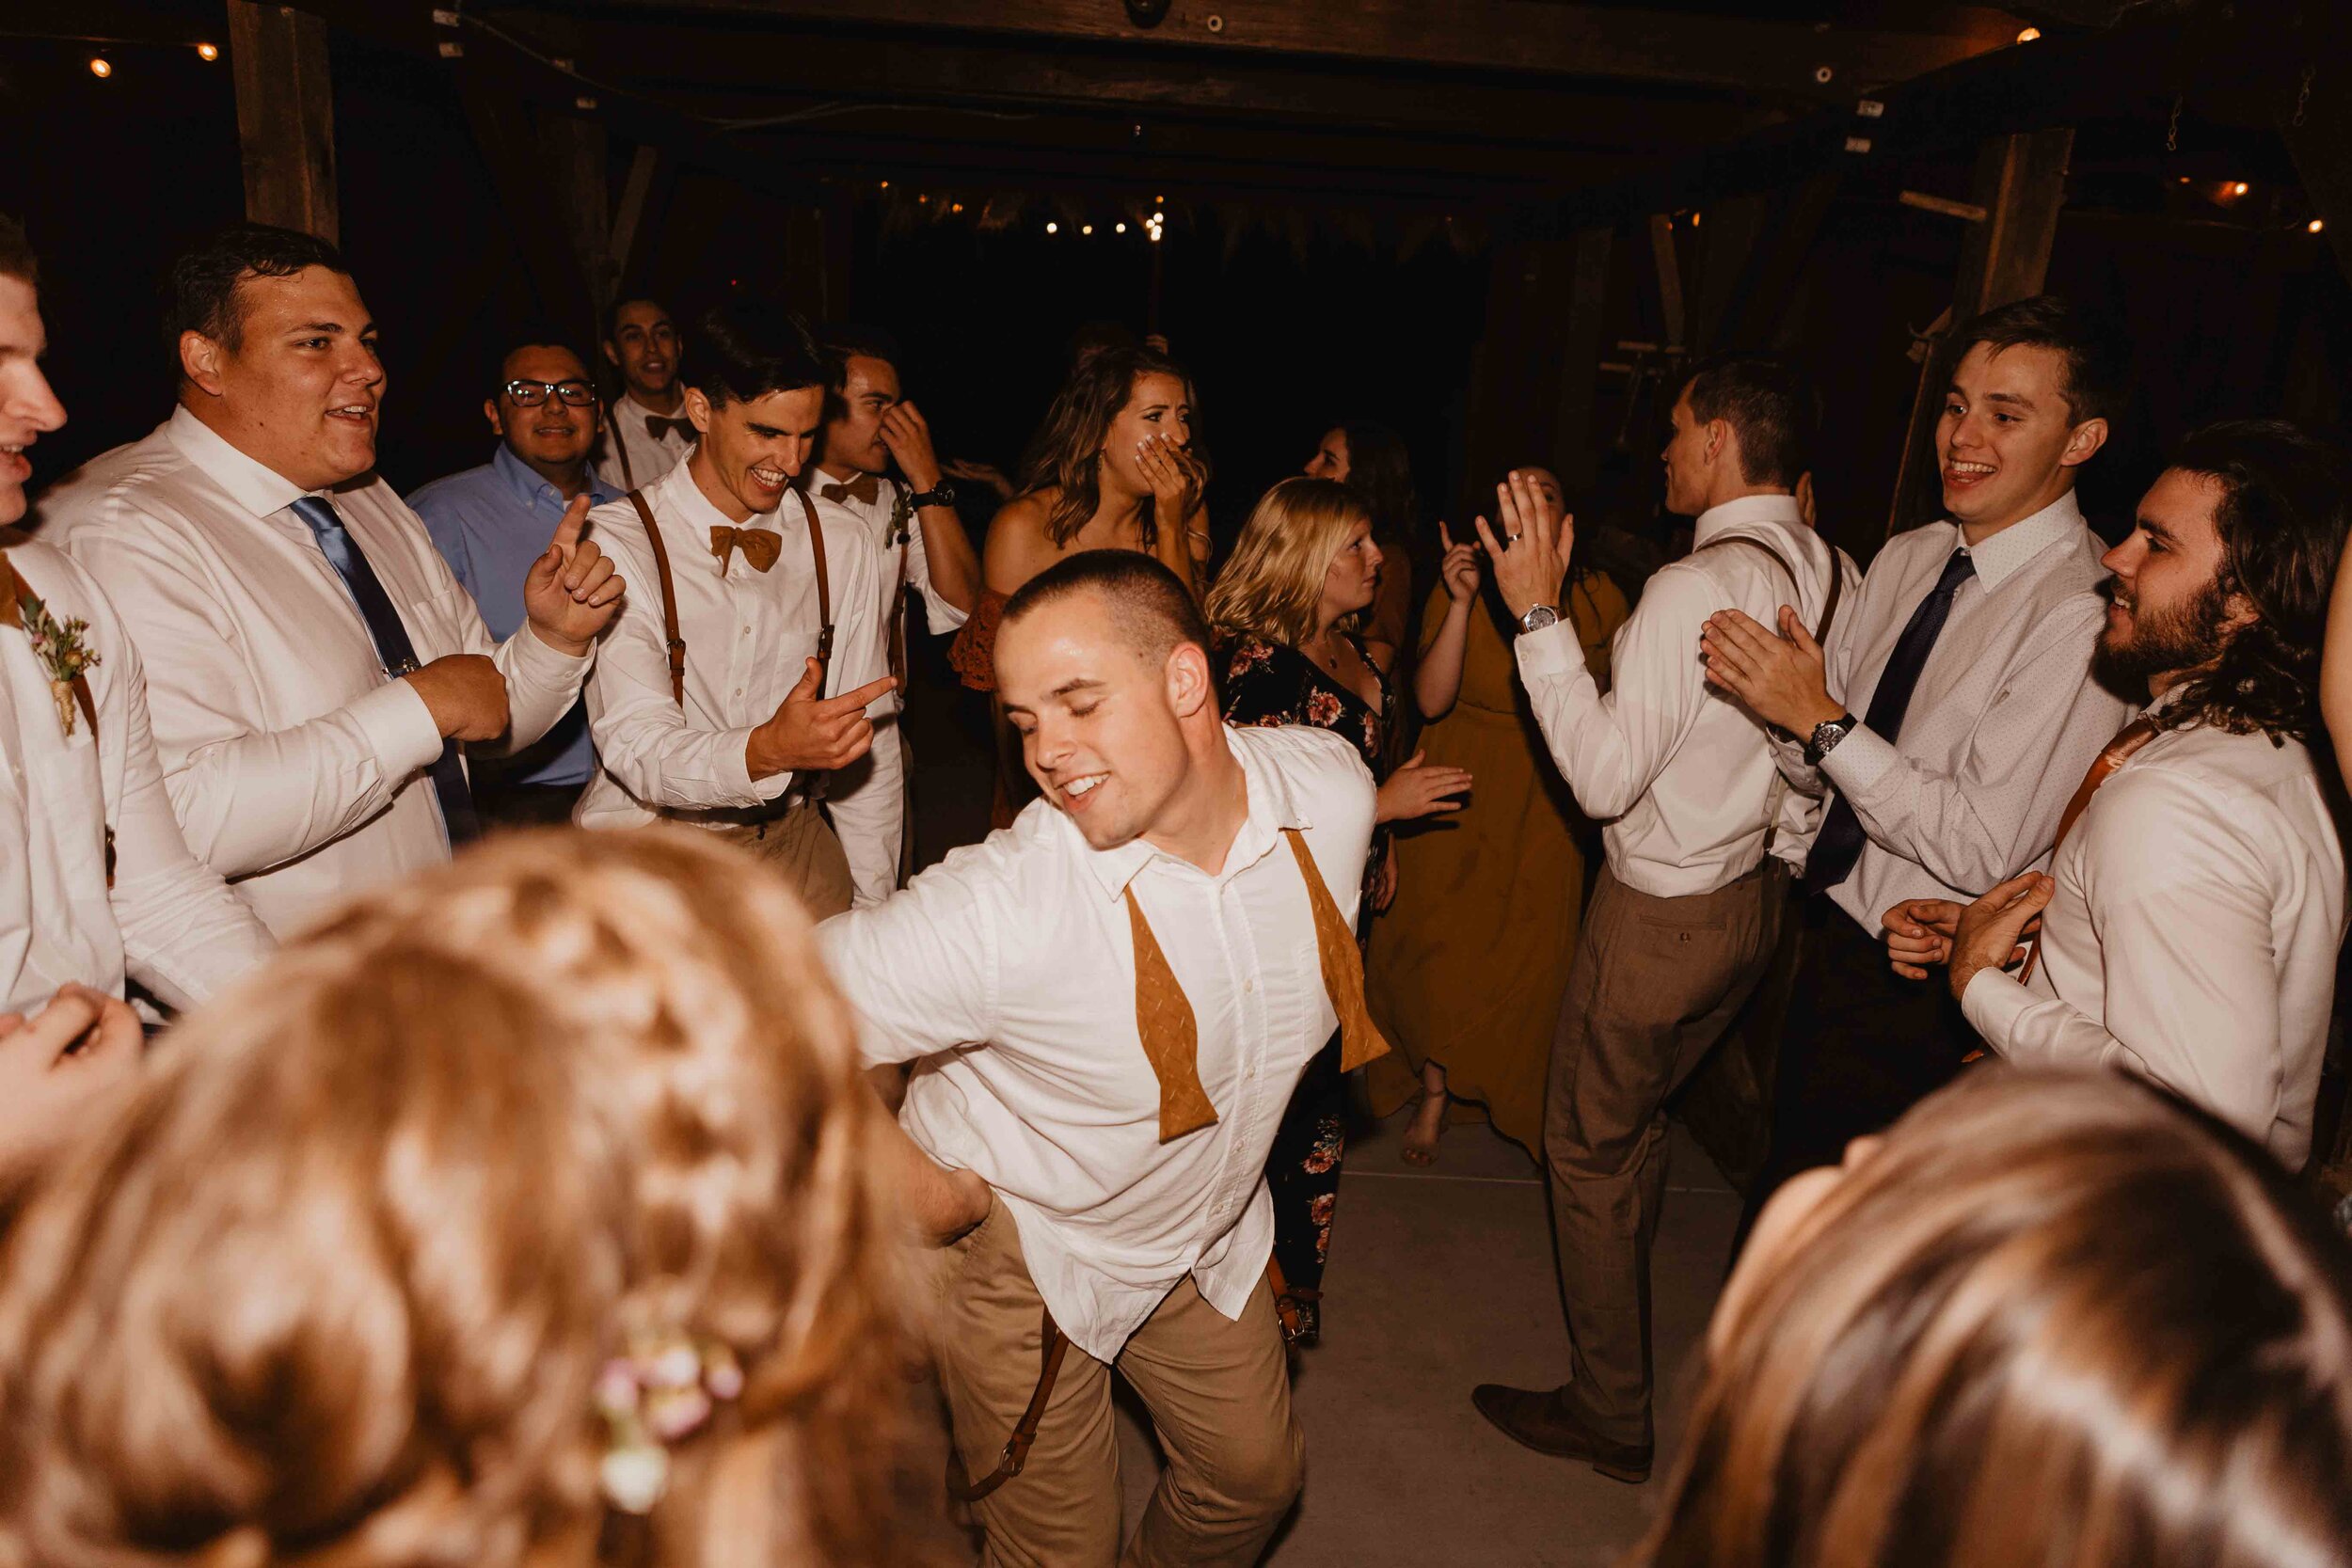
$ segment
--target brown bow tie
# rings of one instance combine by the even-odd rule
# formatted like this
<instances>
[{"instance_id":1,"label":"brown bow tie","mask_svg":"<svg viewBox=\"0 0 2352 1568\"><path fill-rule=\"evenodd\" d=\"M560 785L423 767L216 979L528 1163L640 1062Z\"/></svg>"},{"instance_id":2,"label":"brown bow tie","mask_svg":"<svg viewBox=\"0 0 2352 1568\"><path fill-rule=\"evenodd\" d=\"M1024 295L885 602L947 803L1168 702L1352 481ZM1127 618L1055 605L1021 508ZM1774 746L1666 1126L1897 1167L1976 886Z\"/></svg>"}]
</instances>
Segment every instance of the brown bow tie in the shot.
<instances>
[{"instance_id":1,"label":"brown bow tie","mask_svg":"<svg viewBox=\"0 0 2352 1568\"><path fill-rule=\"evenodd\" d=\"M657 443L661 442L672 433L691 443L697 436L691 420L683 418L672 418L647 415L645 422L648 433Z\"/></svg>"},{"instance_id":2,"label":"brown bow tie","mask_svg":"<svg viewBox=\"0 0 2352 1568\"><path fill-rule=\"evenodd\" d=\"M723 525L713 525L710 530L711 548L719 562L722 576L727 571L731 552L739 548L744 558L755 570L764 573L771 568L779 557L781 546L781 535L771 531L751 528L739 529Z\"/></svg>"},{"instance_id":3,"label":"brown bow tie","mask_svg":"<svg viewBox=\"0 0 2352 1568\"><path fill-rule=\"evenodd\" d=\"M882 477L870 472L863 472L847 483L829 482L820 484L818 491L819 499L836 502L853 499L862 505L871 506L879 500Z\"/></svg>"},{"instance_id":4,"label":"brown bow tie","mask_svg":"<svg viewBox=\"0 0 2352 1568\"><path fill-rule=\"evenodd\" d=\"M1161 1087L1160 1141L1165 1143L1216 1122L1219 1118L1198 1075L1198 1020L1130 888L1125 892L1136 957L1136 1031ZM1361 954L1299 831L1286 828L1285 834L1306 882L1312 912L1322 978L1340 1022L1343 1071L1352 1070L1388 1053L1390 1046L1372 1021L1365 1000Z\"/></svg>"},{"instance_id":5,"label":"brown bow tie","mask_svg":"<svg viewBox=\"0 0 2352 1568\"><path fill-rule=\"evenodd\" d=\"M2077 789L2062 812L2052 852L2051 874L2057 873L2057 852L2100 786L2158 733L2154 724L2143 716L2129 722L2094 759ZM2030 979L2037 966L2042 932L2039 925L2026 940L2027 955L2018 976L2021 984Z\"/></svg>"}]
</instances>

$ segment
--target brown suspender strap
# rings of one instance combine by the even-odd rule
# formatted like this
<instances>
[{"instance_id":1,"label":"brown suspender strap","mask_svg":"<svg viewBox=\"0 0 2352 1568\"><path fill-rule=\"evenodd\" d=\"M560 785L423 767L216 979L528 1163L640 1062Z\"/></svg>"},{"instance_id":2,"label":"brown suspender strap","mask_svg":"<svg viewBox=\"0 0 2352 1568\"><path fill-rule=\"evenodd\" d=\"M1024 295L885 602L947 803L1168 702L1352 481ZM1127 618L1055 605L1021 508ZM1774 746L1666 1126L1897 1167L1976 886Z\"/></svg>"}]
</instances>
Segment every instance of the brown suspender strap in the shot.
<instances>
[{"instance_id":1,"label":"brown suspender strap","mask_svg":"<svg viewBox=\"0 0 2352 1568\"><path fill-rule=\"evenodd\" d=\"M13 560L5 552L8 546L24 542L25 536L14 528L0 528L0 626L23 629L22 596L30 591L19 577ZM93 696L85 674L77 672L71 679L72 697L88 728L93 747L99 744L99 722ZM110 822L103 827L103 867L107 887L113 888L116 869L116 834ZM103 823L105 815L102 797L101 819Z\"/></svg>"},{"instance_id":2,"label":"brown suspender strap","mask_svg":"<svg viewBox=\"0 0 2352 1568\"><path fill-rule=\"evenodd\" d=\"M820 667L818 695L823 698L830 674L830 663L834 639L834 624L831 602L827 556L821 525L812 500L804 489L795 490L803 509L812 544L820 624L817 656Z\"/></svg>"},{"instance_id":3,"label":"brown suspender strap","mask_svg":"<svg viewBox=\"0 0 2352 1568\"><path fill-rule=\"evenodd\" d=\"M951 1445L947 1465L946 1485L952 1498L968 1504L986 1497L1025 1469L1026 1457L1033 1445L1069 1347L1069 1341L1055 1323L1049 1307L1042 1311L1042 1366L1040 1379L1025 1410L1001 1450L999 1463L992 1472L976 1482L967 1481L960 1453Z\"/></svg>"},{"instance_id":4,"label":"brown suspender strap","mask_svg":"<svg viewBox=\"0 0 2352 1568\"><path fill-rule=\"evenodd\" d=\"M662 607L663 627L673 701L683 708L683 685L687 647L680 631L673 575L669 556L656 519L641 490L632 489L627 497L637 512L644 526L655 562ZM627 462L624 447L625 471Z\"/></svg>"}]
</instances>

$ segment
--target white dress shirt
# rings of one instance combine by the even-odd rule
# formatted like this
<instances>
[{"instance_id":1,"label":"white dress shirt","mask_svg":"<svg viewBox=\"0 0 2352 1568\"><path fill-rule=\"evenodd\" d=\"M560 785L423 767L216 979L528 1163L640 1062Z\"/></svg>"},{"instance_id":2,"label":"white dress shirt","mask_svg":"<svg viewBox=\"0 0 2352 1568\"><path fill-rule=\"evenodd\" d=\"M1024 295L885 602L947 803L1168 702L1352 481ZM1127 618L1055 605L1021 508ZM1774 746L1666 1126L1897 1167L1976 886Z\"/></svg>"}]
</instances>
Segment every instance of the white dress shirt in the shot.
<instances>
[{"instance_id":1,"label":"white dress shirt","mask_svg":"<svg viewBox=\"0 0 2352 1568\"><path fill-rule=\"evenodd\" d=\"M919 1060L900 1117L910 1135L936 1161L983 1176L1016 1221L1027 1267L1057 1323L1088 1354L1106 1362L1187 1274L1212 1307L1235 1319L1263 1276L1274 1233L1263 1166L1297 1082L1338 1024L1323 980L1308 889L1281 831L1299 828L1342 914L1353 921L1375 815L1375 785L1354 748L1328 731L1289 727L1227 730L1247 779L1248 816L1217 876L1136 842L1094 851L1059 809L1041 799L980 845L957 850L880 909L841 914L818 928L829 964L861 1018L861 1047L869 1064ZM1134 941L1122 893L1131 887L1197 1018L1200 1078L1219 1119L1165 1144L1159 1139L1160 1086L1136 1034Z\"/></svg>"},{"instance_id":2,"label":"white dress shirt","mask_svg":"<svg viewBox=\"0 0 2352 1568\"><path fill-rule=\"evenodd\" d=\"M0 743L7 764L0 779L0 1011L30 1014L69 980L121 996L127 973L174 1008L192 1006L269 954L274 942L246 901L190 854L171 808L150 727L141 662L110 605L88 575L55 547L34 542L6 551L24 585L59 623L87 622L80 640L98 659L85 676L98 717L97 736L75 707L73 734L66 734L44 666L24 628L0 628ZM103 848L109 823L116 832L115 886L107 887Z\"/></svg>"},{"instance_id":3,"label":"white dress shirt","mask_svg":"<svg viewBox=\"0 0 2352 1568\"><path fill-rule=\"evenodd\" d=\"M238 887L269 927L281 935L329 901L449 858L449 844L426 769L443 750L437 723L412 684L386 677L374 642L345 584L292 503L307 492L230 445L183 407L124 458L110 452L111 484L80 489L70 521L69 549L103 588L140 649L166 784L192 850ZM529 746L574 704L590 659L560 654L526 626L497 645L420 522L385 482L370 477L327 495L398 610L421 664L459 653L492 657L508 684L511 747Z\"/></svg>"},{"instance_id":4,"label":"white dress shirt","mask_svg":"<svg viewBox=\"0 0 2352 1568\"><path fill-rule=\"evenodd\" d=\"M772 817L799 777L789 770L754 781L745 753L751 731L772 717L816 652L820 623L808 526L797 495L743 526L780 533L779 558L761 573L737 548L723 572L710 542L712 527L734 526L703 493L682 463L644 494L660 528L672 570L680 634L687 645L683 708L673 699L658 574L636 507L624 499L590 513L591 533L632 585L617 620L606 633L586 693L600 768L576 808L575 820L589 827L633 826L661 817L720 825ZM830 777L827 799L861 905L878 902L896 887L902 817L899 754L884 695L867 708L879 727L867 758ZM827 528L825 538L835 636L826 692L836 696L888 674L886 627L877 615L880 562L862 531Z\"/></svg>"},{"instance_id":5,"label":"white dress shirt","mask_svg":"<svg viewBox=\"0 0 2352 1568\"><path fill-rule=\"evenodd\" d=\"M1754 869L1762 859L1768 812L1778 795L1781 825L1774 846L1800 857L1820 802L1798 790L1774 790L1777 764L1764 726L1739 703L1707 683L1699 646L1707 617L1733 607L1772 627L1781 605L1793 602L1809 629L1819 626L1834 568L1848 578L1839 618L1851 614L1859 572L1804 524L1792 496L1767 495L1738 498L1696 518L1693 554L1655 573L1612 643L1610 692L1603 695L1586 665L1575 629L1567 621L1515 640L1518 666L1555 763L1587 815L1604 823L1603 845L1613 874L1634 890L1661 897L1713 893ZM1742 537L1766 544L1708 546ZM1782 560L1804 572L1795 584Z\"/></svg>"},{"instance_id":6,"label":"white dress shirt","mask_svg":"<svg viewBox=\"0 0 2352 1568\"><path fill-rule=\"evenodd\" d=\"M819 493L824 486L841 483L813 468L804 481L825 526L857 527L868 537L884 566L880 578L881 607L885 614L896 614L900 586L912 587L924 599L928 630L935 637L955 631L967 622L968 613L943 599L932 585L919 512L908 516L905 542L900 544L890 527L896 507L906 487L894 478L879 476L877 499L870 505L850 499L827 499Z\"/></svg>"},{"instance_id":7,"label":"white dress shirt","mask_svg":"<svg viewBox=\"0 0 2352 1568\"><path fill-rule=\"evenodd\" d=\"M656 439L647 421L651 419L686 421L684 403L671 414L656 414L626 392L611 405L594 470L605 483L616 490L644 489L668 474L696 444L691 435L666 425L662 436ZM620 449L625 443L628 461L625 469Z\"/></svg>"},{"instance_id":8,"label":"white dress shirt","mask_svg":"<svg viewBox=\"0 0 2352 1568\"><path fill-rule=\"evenodd\" d=\"M2099 787L2054 860L2055 895L2042 915L2042 959L2028 983L1989 967L1971 980L1963 1000L1967 1019L2000 1055L2020 1065L2115 1066L2144 1075L2261 1141L2292 1172L2310 1153L2315 1097L2328 1037L2338 953L2345 933L2345 863L2311 755L2303 745L2202 726L2159 733Z\"/></svg>"},{"instance_id":9,"label":"white dress shirt","mask_svg":"<svg viewBox=\"0 0 2352 1568\"><path fill-rule=\"evenodd\" d=\"M2130 718L2131 706L2094 684L2089 660L2105 621L2103 545L2085 524L2072 492L1970 549L1976 571L1961 585L1912 696L1899 742L1857 724L1815 771L1803 764L1801 743L1780 747L1782 769L1803 787L1819 792L1825 779L1849 799L1867 837L1854 870L1829 896L1875 939L1886 910L1910 897L1968 900L2031 865L2050 849L2060 815L2090 762ZM1858 718L1864 715L1901 632L1963 541L1958 526L1946 520L1908 531L1883 545L1835 627L1826 653L1828 691Z\"/></svg>"}]
</instances>

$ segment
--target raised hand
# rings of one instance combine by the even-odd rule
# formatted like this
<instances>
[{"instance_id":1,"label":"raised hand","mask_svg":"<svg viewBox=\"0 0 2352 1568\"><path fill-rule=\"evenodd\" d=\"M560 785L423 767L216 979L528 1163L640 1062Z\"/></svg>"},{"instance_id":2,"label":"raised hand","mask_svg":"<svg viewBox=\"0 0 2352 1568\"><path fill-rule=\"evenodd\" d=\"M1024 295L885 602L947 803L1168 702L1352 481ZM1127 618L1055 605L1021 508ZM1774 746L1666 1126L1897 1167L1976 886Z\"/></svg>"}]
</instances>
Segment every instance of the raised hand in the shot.
<instances>
[{"instance_id":1,"label":"raised hand","mask_svg":"<svg viewBox=\"0 0 2352 1568\"><path fill-rule=\"evenodd\" d=\"M927 421L912 403L902 400L885 410L880 424L880 436L908 482L918 494L936 487L942 473Z\"/></svg>"},{"instance_id":2,"label":"raised hand","mask_svg":"<svg viewBox=\"0 0 2352 1568\"><path fill-rule=\"evenodd\" d=\"M1827 694L1823 651L1791 608L1784 605L1779 611L1780 633L1776 635L1739 610L1724 610L1708 618L1701 636L1706 679L1740 699L1757 718L1804 737L1820 723L1841 717L1846 710Z\"/></svg>"},{"instance_id":3,"label":"raised hand","mask_svg":"<svg viewBox=\"0 0 2352 1568\"><path fill-rule=\"evenodd\" d=\"M1172 531L1184 528L1199 504L1205 483L1205 468L1196 457L1163 435L1155 435L1137 441L1136 462L1155 499L1155 522L1160 528Z\"/></svg>"},{"instance_id":4,"label":"raised hand","mask_svg":"<svg viewBox=\"0 0 2352 1568\"><path fill-rule=\"evenodd\" d=\"M819 697L823 669L816 658L809 657L803 676L769 720L754 729L747 742L747 766L754 780L803 769L831 770L845 767L866 754L873 739L873 726L866 711L870 703L897 687L896 679L886 676L832 699Z\"/></svg>"},{"instance_id":5,"label":"raised hand","mask_svg":"<svg viewBox=\"0 0 2352 1568\"><path fill-rule=\"evenodd\" d=\"M1522 619L1536 604L1557 608L1574 538L1572 515L1564 511L1554 518L1526 474L1515 468L1497 489L1501 538L1483 515L1473 521L1480 540L1494 567L1497 583L1513 619Z\"/></svg>"},{"instance_id":6,"label":"raised hand","mask_svg":"<svg viewBox=\"0 0 2352 1568\"><path fill-rule=\"evenodd\" d=\"M1963 910L1957 918L1949 960L1949 983L1954 998L1961 998L1975 976L1986 967L1999 969L2023 960L2026 951L2020 944L2056 892L2056 881L2044 873L2026 871L1999 884Z\"/></svg>"},{"instance_id":7,"label":"raised hand","mask_svg":"<svg viewBox=\"0 0 2352 1568\"><path fill-rule=\"evenodd\" d=\"M1453 540L1447 524L1440 520L1439 527L1443 554L1439 567L1439 577L1450 600L1456 605L1470 602L1477 594L1479 578L1479 546L1468 541L1457 543Z\"/></svg>"},{"instance_id":8,"label":"raised hand","mask_svg":"<svg viewBox=\"0 0 2352 1568\"><path fill-rule=\"evenodd\" d=\"M1375 799L1375 822L1408 820L1460 810L1465 802L1455 798L1470 790L1473 777L1468 770L1456 767L1426 765L1424 752L1417 752L1409 760L1398 767L1379 787Z\"/></svg>"},{"instance_id":9,"label":"raised hand","mask_svg":"<svg viewBox=\"0 0 2352 1568\"><path fill-rule=\"evenodd\" d=\"M443 737L465 742L491 741L506 732L509 724L509 694L504 676L488 657L463 653L436 659L403 677L421 697Z\"/></svg>"},{"instance_id":10,"label":"raised hand","mask_svg":"<svg viewBox=\"0 0 2352 1568\"><path fill-rule=\"evenodd\" d=\"M1963 906L1949 900L1931 898L1915 898L1902 901L1886 911L1882 922L1891 966L1897 974L1914 980L1927 980L1930 968L1948 962L1952 949L1952 937Z\"/></svg>"},{"instance_id":11,"label":"raised hand","mask_svg":"<svg viewBox=\"0 0 2352 1568\"><path fill-rule=\"evenodd\" d=\"M597 546L583 539L591 499L585 492L570 501L552 536L548 549L533 564L525 579L524 599L528 620L535 635L553 648L576 657L585 653L593 641L616 615L626 585Z\"/></svg>"}]
</instances>

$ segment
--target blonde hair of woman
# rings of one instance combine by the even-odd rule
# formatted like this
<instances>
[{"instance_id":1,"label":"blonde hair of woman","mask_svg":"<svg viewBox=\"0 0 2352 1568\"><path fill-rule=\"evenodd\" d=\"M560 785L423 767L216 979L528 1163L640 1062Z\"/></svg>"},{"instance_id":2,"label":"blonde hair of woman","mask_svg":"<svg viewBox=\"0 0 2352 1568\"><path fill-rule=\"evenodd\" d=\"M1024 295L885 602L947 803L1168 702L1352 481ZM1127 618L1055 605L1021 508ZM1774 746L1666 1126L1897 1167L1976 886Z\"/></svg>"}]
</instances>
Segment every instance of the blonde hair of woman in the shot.
<instances>
[{"instance_id":1,"label":"blonde hair of woman","mask_svg":"<svg viewBox=\"0 0 2352 1568\"><path fill-rule=\"evenodd\" d=\"M175 1032L167 1056L111 1127L63 1161L8 1239L0 1316L0 1560L44 1564L894 1564L895 1422L907 1396L895 1227L877 1181L879 1108L858 1071L848 1008L819 967L808 921L783 884L746 858L691 832L516 834L349 905Z\"/></svg>"},{"instance_id":2,"label":"blonde hair of woman","mask_svg":"<svg viewBox=\"0 0 2352 1568\"><path fill-rule=\"evenodd\" d=\"M1913 1110L1874 1150L1859 1144L1843 1167L1801 1175L1768 1207L1722 1301L1710 1338L1711 1365L1658 1529L1634 1560L1651 1568L2291 1568L2352 1560L2352 1253L2262 1152L2209 1118L2119 1074L2030 1074L1994 1069L1974 1073Z\"/></svg>"},{"instance_id":3,"label":"blonde hair of woman","mask_svg":"<svg viewBox=\"0 0 2352 1568\"><path fill-rule=\"evenodd\" d=\"M1372 514L1364 499L1337 481L1295 476L1277 483L1255 504L1230 556L1208 593L1203 610L1214 627L1223 633L1259 636L1295 649L1311 644L1324 629L1326 584L1334 562L1360 531L1368 538ZM1337 620L1339 629L1352 633L1363 623L1370 601Z\"/></svg>"}]
</instances>

